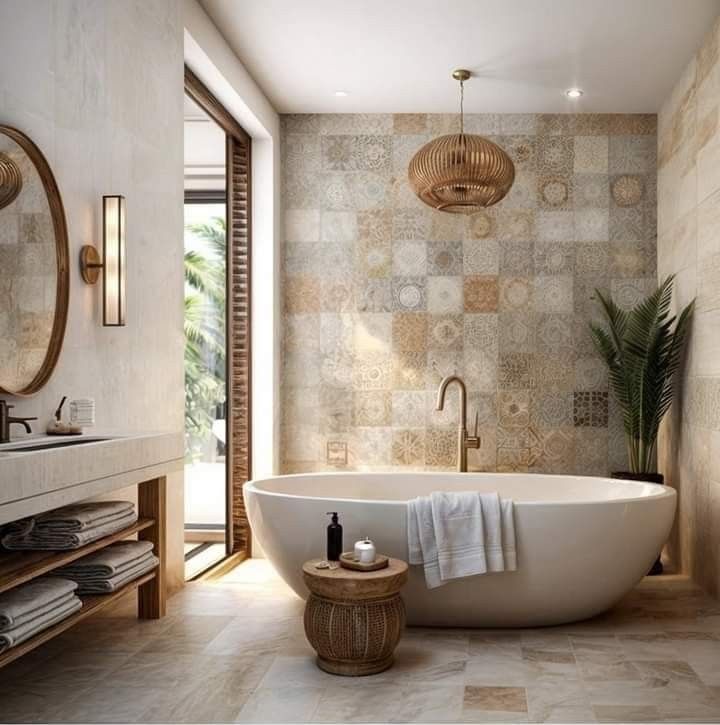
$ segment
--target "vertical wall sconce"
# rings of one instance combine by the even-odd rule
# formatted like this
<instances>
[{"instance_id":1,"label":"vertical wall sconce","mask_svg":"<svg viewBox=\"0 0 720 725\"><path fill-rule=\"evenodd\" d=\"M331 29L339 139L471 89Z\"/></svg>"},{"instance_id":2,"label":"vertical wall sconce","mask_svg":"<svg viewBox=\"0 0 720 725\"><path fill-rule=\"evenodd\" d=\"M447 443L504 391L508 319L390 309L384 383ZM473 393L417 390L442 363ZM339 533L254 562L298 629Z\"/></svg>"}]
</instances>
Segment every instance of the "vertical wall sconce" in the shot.
<instances>
[{"instance_id":1,"label":"vertical wall sconce","mask_svg":"<svg viewBox=\"0 0 720 725\"><path fill-rule=\"evenodd\" d=\"M103 326L124 326L126 314L126 283L125 232L126 219L125 198L119 195L105 195L103 199L103 242L102 261L95 246L87 245L82 247L80 255L81 274L84 281L91 285L96 284L101 270L103 278Z\"/></svg>"}]
</instances>

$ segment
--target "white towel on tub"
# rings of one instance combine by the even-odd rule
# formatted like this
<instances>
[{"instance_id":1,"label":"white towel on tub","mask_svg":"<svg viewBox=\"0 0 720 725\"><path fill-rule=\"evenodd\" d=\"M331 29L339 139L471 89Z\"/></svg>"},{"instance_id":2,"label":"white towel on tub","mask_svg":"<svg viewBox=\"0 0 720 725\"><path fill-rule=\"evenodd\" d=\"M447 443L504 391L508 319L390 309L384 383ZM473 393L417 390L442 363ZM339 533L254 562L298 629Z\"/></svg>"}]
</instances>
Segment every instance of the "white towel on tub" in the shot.
<instances>
[{"instance_id":1,"label":"white towel on tub","mask_svg":"<svg viewBox=\"0 0 720 725\"><path fill-rule=\"evenodd\" d=\"M413 565L424 565L427 588L435 588L452 579L492 572L515 571L517 567L514 522L514 506L512 500L500 499L497 493L483 494L476 492L434 492L428 497L420 497L408 502L407 520L409 563Z\"/></svg>"}]
</instances>

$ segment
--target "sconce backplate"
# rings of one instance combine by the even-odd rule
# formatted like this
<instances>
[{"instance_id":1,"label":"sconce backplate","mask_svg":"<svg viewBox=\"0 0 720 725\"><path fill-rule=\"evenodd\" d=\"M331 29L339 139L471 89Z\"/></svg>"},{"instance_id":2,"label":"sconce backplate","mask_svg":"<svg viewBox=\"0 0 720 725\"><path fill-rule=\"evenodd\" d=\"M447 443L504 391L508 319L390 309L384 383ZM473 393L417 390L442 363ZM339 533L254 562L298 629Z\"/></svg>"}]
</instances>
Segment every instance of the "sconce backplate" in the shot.
<instances>
[{"instance_id":1,"label":"sconce backplate","mask_svg":"<svg viewBox=\"0 0 720 725\"><path fill-rule=\"evenodd\" d=\"M82 279L88 284L93 285L97 283L102 265L97 249L91 245L85 245L81 248L80 257L80 268Z\"/></svg>"}]
</instances>

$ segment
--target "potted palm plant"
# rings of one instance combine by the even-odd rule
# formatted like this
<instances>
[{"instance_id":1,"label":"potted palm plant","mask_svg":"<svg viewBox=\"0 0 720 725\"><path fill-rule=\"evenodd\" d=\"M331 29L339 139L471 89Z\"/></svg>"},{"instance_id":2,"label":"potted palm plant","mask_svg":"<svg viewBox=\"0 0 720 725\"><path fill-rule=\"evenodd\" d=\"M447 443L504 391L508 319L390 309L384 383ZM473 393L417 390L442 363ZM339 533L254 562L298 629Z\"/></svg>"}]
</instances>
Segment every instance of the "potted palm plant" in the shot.
<instances>
[{"instance_id":1,"label":"potted palm plant","mask_svg":"<svg viewBox=\"0 0 720 725\"><path fill-rule=\"evenodd\" d=\"M622 412L630 470L612 473L613 477L664 484L663 476L655 470L657 437L661 421L672 404L675 393L675 381L694 308L694 301L690 302L677 317L670 315L674 274L664 280L655 291L629 311L621 308L608 296L596 289L596 294L604 314L607 326L590 323L591 334L596 347L608 366L610 386ZM649 574L662 574L662 565L659 556Z\"/></svg>"}]
</instances>

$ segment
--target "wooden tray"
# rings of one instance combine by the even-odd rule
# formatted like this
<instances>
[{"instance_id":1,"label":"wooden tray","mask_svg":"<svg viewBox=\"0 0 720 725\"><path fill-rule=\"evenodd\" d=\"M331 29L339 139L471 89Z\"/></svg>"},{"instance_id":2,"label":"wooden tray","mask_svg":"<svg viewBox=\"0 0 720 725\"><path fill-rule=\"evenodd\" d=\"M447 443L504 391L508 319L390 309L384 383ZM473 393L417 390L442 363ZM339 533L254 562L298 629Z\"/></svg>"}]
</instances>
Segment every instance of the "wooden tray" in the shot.
<instances>
[{"instance_id":1,"label":"wooden tray","mask_svg":"<svg viewBox=\"0 0 720 725\"><path fill-rule=\"evenodd\" d=\"M342 567L353 570L360 571L374 571L388 567L389 563L389 559L386 555L376 554L376 560L372 563L361 563L354 560L354 552L346 552L340 555L340 563Z\"/></svg>"}]
</instances>

